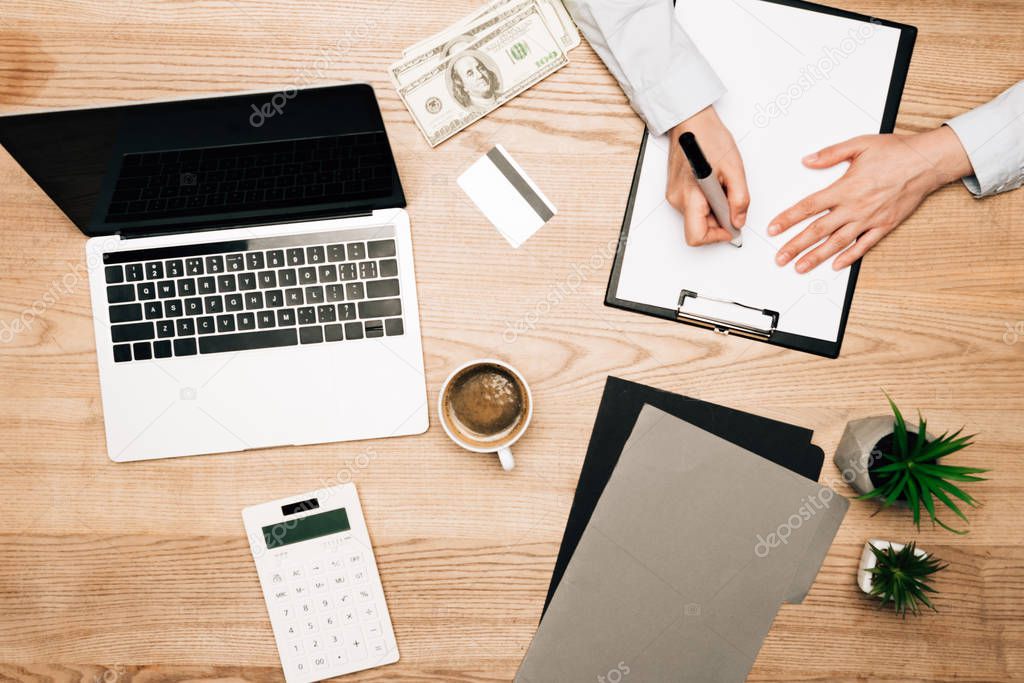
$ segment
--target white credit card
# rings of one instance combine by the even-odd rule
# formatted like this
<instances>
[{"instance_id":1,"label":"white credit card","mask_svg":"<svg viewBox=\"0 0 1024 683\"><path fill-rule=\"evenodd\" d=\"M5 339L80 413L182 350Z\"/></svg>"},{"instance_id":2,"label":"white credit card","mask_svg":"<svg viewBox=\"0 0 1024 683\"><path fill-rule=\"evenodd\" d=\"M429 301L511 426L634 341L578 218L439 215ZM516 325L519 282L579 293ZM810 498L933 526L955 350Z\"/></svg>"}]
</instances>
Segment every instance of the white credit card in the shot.
<instances>
[{"instance_id":1,"label":"white credit card","mask_svg":"<svg viewBox=\"0 0 1024 683\"><path fill-rule=\"evenodd\" d=\"M469 168L457 179L458 184L485 216L514 248L518 248L558 212L553 205L499 143Z\"/></svg>"}]
</instances>

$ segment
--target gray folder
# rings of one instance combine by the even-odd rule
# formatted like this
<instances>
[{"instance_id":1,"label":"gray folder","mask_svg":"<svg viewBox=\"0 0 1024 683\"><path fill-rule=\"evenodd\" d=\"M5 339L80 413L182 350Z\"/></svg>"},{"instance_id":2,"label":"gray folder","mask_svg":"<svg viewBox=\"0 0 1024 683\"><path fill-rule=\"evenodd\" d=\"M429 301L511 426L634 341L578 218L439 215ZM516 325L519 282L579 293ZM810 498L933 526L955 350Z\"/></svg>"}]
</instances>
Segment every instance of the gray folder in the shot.
<instances>
[{"instance_id":1,"label":"gray folder","mask_svg":"<svg viewBox=\"0 0 1024 683\"><path fill-rule=\"evenodd\" d=\"M841 495L649 405L644 407L515 678L523 683L595 681L616 669L634 681L744 681L781 602L806 594L849 505Z\"/></svg>"}]
</instances>

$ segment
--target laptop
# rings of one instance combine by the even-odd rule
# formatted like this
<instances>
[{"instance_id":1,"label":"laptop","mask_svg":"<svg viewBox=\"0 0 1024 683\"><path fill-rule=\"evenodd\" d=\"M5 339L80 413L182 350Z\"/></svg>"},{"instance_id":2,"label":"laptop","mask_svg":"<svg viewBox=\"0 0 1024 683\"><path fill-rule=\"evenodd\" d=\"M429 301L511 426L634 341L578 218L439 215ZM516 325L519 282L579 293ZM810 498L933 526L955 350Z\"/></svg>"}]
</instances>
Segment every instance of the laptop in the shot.
<instances>
[{"instance_id":1,"label":"laptop","mask_svg":"<svg viewBox=\"0 0 1024 683\"><path fill-rule=\"evenodd\" d=\"M117 462L423 433L429 426L410 228L405 199L374 91L366 83L339 86L5 116L0 118L0 143L89 239L86 248L108 456Z\"/></svg>"}]
</instances>

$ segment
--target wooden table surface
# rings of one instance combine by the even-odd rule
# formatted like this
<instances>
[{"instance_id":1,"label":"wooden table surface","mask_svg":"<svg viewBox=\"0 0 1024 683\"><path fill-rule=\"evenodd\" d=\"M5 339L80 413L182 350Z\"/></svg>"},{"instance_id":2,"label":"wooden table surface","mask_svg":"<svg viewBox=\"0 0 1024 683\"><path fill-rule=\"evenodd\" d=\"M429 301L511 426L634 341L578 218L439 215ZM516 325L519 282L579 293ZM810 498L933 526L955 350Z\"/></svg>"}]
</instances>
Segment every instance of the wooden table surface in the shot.
<instances>
[{"instance_id":1,"label":"wooden table surface","mask_svg":"<svg viewBox=\"0 0 1024 683\"><path fill-rule=\"evenodd\" d=\"M0 506L0 680L281 679L278 656L239 514L248 505L351 479L359 486L401 652L400 664L354 676L351 680L510 680L534 633L604 381L610 374L810 427L827 455L822 481L851 497L830 459L847 419L885 412L883 387L912 415L919 407L937 429L965 427L980 436L961 461L993 470L973 491L982 502L964 538L926 525L917 533L906 514L855 501L805 603L783 606L758 657L750 680L1004 680L1024 678L1024 470L1019 449L1024 436L1024 335L1009 334L1024 318L1024 190L977 202L959 184L942 190L871 254L863 265L841 359L827 360L609 309L602 305L613 242L620 226L642 126L606 69L586 44L571 53L572 64L434 151L429 149L385 77L385 68L407 46L474 9L470 0L439 3L422 0L6 0L0 10L0 102L5 112L364 80L376 86L410 205L430 406L447 371L470 357L497 356L519 366L534 387L535 423L518 446L518 469L505 475L493 459L461 451L446 439L431 409L432 428L422 436L116 465L106 458L88 288L83 269L83 237L7 155L0 151L0 325L26 320L25 329L0 339ZM846 0L848 9L918 25L920 33L899 117L899 132L921 131L989 99L1024 76L1024 4L1019 0ZM557 205L561 212L520 250L512 250L454 185L459 172L496 142L503 143ZM901 621L858 592L853 576L864 541L872 537L917 541L951 565L937 580L939 613Z\"/></svg>"}]
</instances>

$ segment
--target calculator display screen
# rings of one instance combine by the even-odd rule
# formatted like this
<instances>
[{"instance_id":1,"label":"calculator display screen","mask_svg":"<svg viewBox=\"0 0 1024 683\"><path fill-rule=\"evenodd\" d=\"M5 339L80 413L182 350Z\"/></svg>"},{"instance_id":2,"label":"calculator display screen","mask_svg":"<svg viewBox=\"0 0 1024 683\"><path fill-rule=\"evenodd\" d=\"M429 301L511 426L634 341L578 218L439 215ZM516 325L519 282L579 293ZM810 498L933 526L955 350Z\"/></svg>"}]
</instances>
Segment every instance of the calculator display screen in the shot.
<instances>
[{"instance_id":1,"label":"calculator display screen","mask_svg":"<svg viewBox=\"0 0 1024 683\"><path fill-rule=\"evenodd\" d=\"M333 510L297 519L284 521L273 525L261 527L268 550L332 534L350 530L350 525L345 508Z\"/></svg>"}]
</instances>

